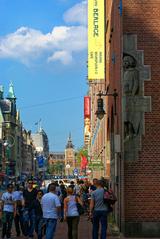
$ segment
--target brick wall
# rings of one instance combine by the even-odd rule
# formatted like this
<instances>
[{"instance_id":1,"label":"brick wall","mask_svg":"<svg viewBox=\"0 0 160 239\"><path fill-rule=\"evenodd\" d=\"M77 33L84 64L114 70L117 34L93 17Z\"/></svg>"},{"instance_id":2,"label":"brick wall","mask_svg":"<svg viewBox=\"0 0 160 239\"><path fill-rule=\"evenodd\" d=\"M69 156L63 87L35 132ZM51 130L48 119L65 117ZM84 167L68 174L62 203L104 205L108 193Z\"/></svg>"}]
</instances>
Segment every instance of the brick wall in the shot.
<instances>
[{"instance_id":1,"label":"brick wall","mask_svg":"<svg viewBox=\"0 0 160 239\"><path fill-rule=\"evenodd\" d=\"M125 207L125 221L132 222L160 222L160 147L160 0L123 0L123 33L129 33L137 35L138 50L144 50L144 65L151 65L151 81L144 82L144 95L152 97L152 113L145 113L145 134L142 139L142 149L139 155L139 159L134 162L126 162L124 166L125 180L124 187L125 185L125 199L124 203Z\"/></svg>"}]
</instances>

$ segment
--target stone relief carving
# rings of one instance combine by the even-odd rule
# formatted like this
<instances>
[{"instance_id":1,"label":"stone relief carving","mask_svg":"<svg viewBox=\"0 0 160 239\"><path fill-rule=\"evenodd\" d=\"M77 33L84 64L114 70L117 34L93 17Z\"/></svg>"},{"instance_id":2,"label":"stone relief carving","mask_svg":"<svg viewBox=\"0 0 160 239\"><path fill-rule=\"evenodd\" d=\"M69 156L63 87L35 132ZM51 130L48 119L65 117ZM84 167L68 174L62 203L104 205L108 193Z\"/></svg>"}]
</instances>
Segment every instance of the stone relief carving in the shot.
<instances>
[{"instance_id":1,"label":"stone relief carving","mask_svg":"<svg viewBox=\"0 0 160 239\"><path fill-rule=\"evenodd\" d=\"M125 140L127 140L134 137L134 136L138 135L140 129L140 125L141 117L140 112L135 112L134 107L135 109L134 103L135 105L137 100L135 96L138 95L139 95L139 90L140 86L139 81L139 73L137 69L136 68L137 63L135 59L131 56L129 55L125 55L123 59L123 71L124 69L123 84L124 87L123 92L124 92L124 96L126 96L125 106L124 121L124 136ZM132 108L131 110L131 106L132 104Z\"/></svg>"},{"instance_id":2,"label":"stone relief carving","mask_svg":"<svg viewBox=\"0 0 160 239\"><path fill-rule=\"evenodd\" d=\"M130 160L136 159L141 148L141 136L145 134L145 127L144 116L145 112L151 112L151 97L147 96L144 96L144 80L150 80L150 70L149 66L144 66L143 61L143 52L137 50L137 39L135 35L127 34L124 37L124 43L123 66L123 116L124 138L124 147L125 159Z\"/></svg>"}]
</instances>

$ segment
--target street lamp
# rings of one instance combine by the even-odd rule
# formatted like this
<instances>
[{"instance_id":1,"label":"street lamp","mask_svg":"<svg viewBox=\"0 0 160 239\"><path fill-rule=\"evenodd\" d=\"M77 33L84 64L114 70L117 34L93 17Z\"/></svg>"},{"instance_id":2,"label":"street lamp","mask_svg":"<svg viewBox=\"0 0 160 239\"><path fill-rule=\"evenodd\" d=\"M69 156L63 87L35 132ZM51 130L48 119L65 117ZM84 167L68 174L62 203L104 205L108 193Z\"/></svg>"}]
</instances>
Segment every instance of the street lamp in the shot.
<instances>
[{"instance_id":1,"label":"street lamp","mask_svg":"<svg viewBox=\"0 0 160 239\"><path fill-rule=\"evenodd\" d=\"M6 159L7 153L6 155L6 150L10 150L10 148L12 148L14 146L15 142L15 138L11 135L6 135L8 136L4 137L3 142L4 158L5 159L4 164L5 169L3 168L7 176L8 176L8 168L9 164L11 166L15 166L15 162L11 161L10 161L8 157Z\"/></svg>"},{"instance_id":2,"label":"street lamp","mask_svg":"<svg viewBox=\"0 0 160 239\"><path fill-rule=\"evenodd\" d=\"M116 99L118 95L117 91L116 90L115 88L113 93L108 93L108 91L107 91L104 93L100 91L99 92L97 95L98 96L97 103L97 110L95 114L96 114L98 119L102 120L105 114L105 111L103 107L104 107L104 103L102 98L100 97L105 96L113 96L114 98L114 113L116 116Z\"/></svg>"}]
</instances>

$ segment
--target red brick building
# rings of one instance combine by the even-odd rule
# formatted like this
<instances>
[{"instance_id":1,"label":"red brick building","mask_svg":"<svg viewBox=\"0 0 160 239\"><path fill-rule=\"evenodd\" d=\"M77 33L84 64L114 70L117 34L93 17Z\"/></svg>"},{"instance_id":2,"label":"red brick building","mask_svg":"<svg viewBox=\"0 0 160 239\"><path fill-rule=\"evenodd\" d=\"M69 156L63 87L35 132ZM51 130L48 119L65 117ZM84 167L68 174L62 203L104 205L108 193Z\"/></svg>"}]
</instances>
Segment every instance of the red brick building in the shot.
<instances>
[{"instance_id":1,"label":"red brick building","mask_svg":"<svg viewBox=\"0 0 160 239\"><path fill-rule=\"evenodd\" d=\"M93 145L91 145L92 155L96 151L102 157L105 168L104 176L109 176L108 170L110 169L112 185L118 196L118 202L115 208L115 220L121 231L127 236L160 237L160 143L160 129L159 125L160 119L160 98L159 100L160 87L160 0L107 0L106 5L106 77L104 82L95 84L90 83L90 93L92 101L92 139ZM97 121L95 115L96 110L97 94L99 90L107 91L112 94L115 88L119 94L116 98L116 108L114 98L105 96L104 97L106 115L99 125L98 131L93 143L93 137L95 133Z\"/></svg>"}]
</instances>

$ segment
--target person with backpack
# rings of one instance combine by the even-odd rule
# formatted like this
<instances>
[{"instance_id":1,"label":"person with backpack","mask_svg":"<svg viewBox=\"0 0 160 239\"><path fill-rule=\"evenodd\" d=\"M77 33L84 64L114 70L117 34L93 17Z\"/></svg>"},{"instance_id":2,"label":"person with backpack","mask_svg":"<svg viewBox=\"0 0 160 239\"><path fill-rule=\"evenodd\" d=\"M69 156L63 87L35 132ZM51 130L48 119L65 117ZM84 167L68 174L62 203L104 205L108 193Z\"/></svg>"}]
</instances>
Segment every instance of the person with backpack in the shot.
<instances>
[{"instance_id":1,"label":"person with backpack","mask_svg":"<svg viewBox=\"0 0 160 239\"><path fill-rule=\"evenodd\" d=\"M104 186L104 182L101 180L97 180L97 189L91 193L90 210L89 215L92 220L93 224L92 231L92 239L98 239L99 227L100 222L101 224L101 239L106 239L107 237L107 224L108 208L107 204L104 201L104 192L105 194Z\"/></svg>"},{"instance_id":2,"label":"person with backpack","mask_svg":"<svg viewBox=\"0 0 160 239\"><path fill-rule=\"evenodd\" d=\"M67 190L67 196L64 200L64 218L67 222L68 228L68 239L78 239L78 226L80 217L80 213L79 213L77 205L78 203L82 206L83 204L80 198L74 195L74 191L72 187L68 187Z\"/></svg>"}]
</instances>

